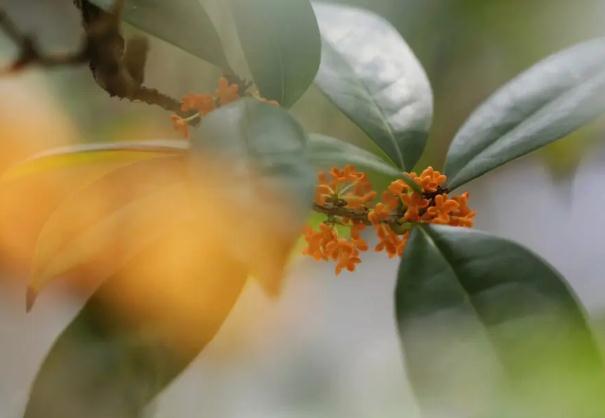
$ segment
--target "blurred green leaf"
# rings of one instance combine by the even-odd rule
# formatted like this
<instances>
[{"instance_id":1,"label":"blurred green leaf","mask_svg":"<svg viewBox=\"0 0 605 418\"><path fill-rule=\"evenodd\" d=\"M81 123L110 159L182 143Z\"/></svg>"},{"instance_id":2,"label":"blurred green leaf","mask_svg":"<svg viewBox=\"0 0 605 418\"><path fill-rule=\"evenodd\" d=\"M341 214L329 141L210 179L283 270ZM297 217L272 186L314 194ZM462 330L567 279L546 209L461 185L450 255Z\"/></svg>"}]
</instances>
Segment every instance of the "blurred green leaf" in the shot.
<instances>
[{"instance_id":1,"label":"blurred green leaf","mask_svg":"<svg viewBox=\"0 0 605 418\"><path fill-rule=\"evenodd\" d=\"M433 103L431 88L425 72L413 53L397 31L385 20L371 12L351 7L317 3L315 7L322 35L322 59L316 83L320 88L346 115L369 135L399 167L408 171L412 169L422 154L432 119Z\"/></svg>"},{"instance_id":2,"label":"blurred green leaf","mask_svg":"<svg viewBox=\"0 0 605 418\"><path fill-rule=\"evenodd\" d=\"M400 267L396 292L396 314L409 372L414 389L428 417L512 417L526 416L534 418L561 417L592 418L605 414L605 376L601 357L582 310L565 281L554 269L534 254L515 243L472 230L440 226L436 227L417 227L413 232Z\"/></svg>"},{"instance_id":3,"label":"blurred green leaf","mask_svg":"<svg viewBox=\"0 0 605 418\"><path fill-rule=\"evenodd\" d=\"M321 43L316 19L312 8L308 0L232 0L233 12L241 44L254 79L262 95L267 98L277 100L283 107L290 107L303 95L313 81L319 66L321 54Z\"/></svg>"},{"instance_id":4,"label":"blurred green leaf","mask_svg":"<svg viewBox=\"0 0 605 418\"><path fill-rule=\"evenodd\" d=\"M605 38L598 38L572 47L547 58L512 80L498 91L474 112L454 138L448 153L445 171L449 178L449 188L455 188L501 165L569 134L605 111Z\"/></svg>"},{"instance_id":5,"label":"blurred green leaf","mask_svg":"<svg viewBox=\"0 0 605 418\"><path fill-rule=\"evenodd\" d=\"M197 131L192 141L193 168L195 172L202 174L209 155L230 161L229 172L244 179L258 175L276 192L285 194L301 211L303 221L312 202L315 181L312 168L306 159L307 135L295 119L286 112L278 108L261 103L254 99L244 99L210 113Z\"/></svg>"},{"instance_id":6,"label":"blurred green leaf","mask_svg":"<svg viewBox=\"0 0 605 418\"><path fill-rule=\"evenodd\" d=\"M59 148L38 154L7 170L0 179L4 181L14 181L28 176L40 174L51 171L61 170L83 166L125 164L144 159L152 158L169 154L179 154L185 152L189 146L188 142L179 140L157 140L153 141L142 141L107 143L78 145Z\"/></svg>"},{"instance_id":7,"label":"blurred green leaf","mask_svg":"<svg viewBox=\"0 0 605 418\"><path fill-rule=\"evenodd\" d=\"M322 169L329 169L333 167L339 167L351 164L361 171L380 174L393 178L401 178L415 190L420 192L420 188L407 174L403 173L395 166L372 153L357 146L335 138L319 134L310 134L307 150L307 154L312 164L316 167Z\"/></svg>"},{"instance_id":8,"label":"blurred green leaf","mask_svg":"<svg viewBox=\"0 0 605 418\"><path fill-rule=\"evenodd\" d=\"M136 162L109 172L82 188L74 190L56 209L49 217L39 234L33 258L29 288L33 296L52 280L65 276L77 269L94 264L94 280L99 281L114 274L146 246L172 226L166 214L185 213L187 208L185 185L186 178L183 168L183 160L179 155Z\"/></svg>"},{"instance_id":9,"label":"blurred green leaf","mask_svg":"<svg viewBox=\"0 0 605 418\"><path fill-rule=\"evenodd\" d=\"M242 208L242 219L235 224L241 237L247 228L255 229L259 226L247 225L251 219L251 214L260 209L265 215L272 214L260 234L271 230L271 242L266 242L244 249L245 242L238 242L238 251L247 253L252 259L251 275L259 280L269 295L277 296L281 287L285 266L312 205L315 188L315 177L313 168L306 157L307 135L295 119L287 112L279 108L261 103L254 99L243 99L208 114L192 139L191 166L192 180L202 182L211 173L219 173L229 181L225 188L232 205ZM250 235L258 234L258 231L252 231Z\"/></svg>"},{"instance_id":10,"label":"blurred green leaf","mask_svg":"<svg viewBox=\"0 0 605 418\"><path fill-rule=\"evenodd\" d=\"M184 50L225 70L230 69L218 34L212 22L198 0L126 0L124 11L124 20L136 27L168 42ZM92 3L105 10L111 10L116 0L88 0Z\"/></svg>"},{"instance_id":11,"label":"blurred green leaf","mask_svg":"<svg viewBox=\"0 0 605 418\"><path fill-rule=\"evenodd\" d=\"M246 274L233 259L227 272L212 269L213 255L203 237L187 225L176 228L174 236L166 236L156 242L161 246L146 248L139 256L138 264L144 263L147 269L130 271L128 267L121 270L110 278L98 289L72 322L60 335L45 359L32 386L24 418L140 418L148 416L148 404L181 373L214 337L239 296L246 281ZM161 244L167 240L182 241L185 236L197 243L195 234L201 245L188 245L170 255L175 267L172 274L158 273L155 261L162 258L165 249ZM192 293L182 300L174 298L175 291L182 283L182 276L189 278L184 288ZM134 294L127 285L135 276L138 281L132 284L142 287ZM182 311L183 307L181 302L190 302L189 309Z\"/></svg>"}]
</instances>

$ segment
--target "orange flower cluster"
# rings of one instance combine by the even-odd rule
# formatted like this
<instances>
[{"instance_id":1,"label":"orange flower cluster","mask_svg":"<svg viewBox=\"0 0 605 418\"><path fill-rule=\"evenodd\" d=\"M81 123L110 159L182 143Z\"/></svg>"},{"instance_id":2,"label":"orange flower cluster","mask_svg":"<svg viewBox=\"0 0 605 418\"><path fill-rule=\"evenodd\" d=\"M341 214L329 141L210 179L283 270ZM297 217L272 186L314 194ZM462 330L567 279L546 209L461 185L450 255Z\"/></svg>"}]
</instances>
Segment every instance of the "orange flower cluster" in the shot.
<instances>
[{"instance_id":1,"label":"orange flower cluster","mask_svg":"<svg viewBox=\"0 0 605 418\"><path fill-rule=\"evenodd\" d=\"M354 167L349 165L341 169L335 168L331 169L329 173L319 173L318 177L319 183L316 190L315 202L319 205L334 204L332 205L343 207L345 206L354 209L362 208L370 202L374 200L376 196L376 192L374 192L366 174L361 172L356 171Z\"/></svg>"},{"instance_id":2,"label":"orange flower cluster","mask_svg":"<svg viewBox=\"0 0 605 418\"><path fill-rule=\"evenodd\" d=\"M304 254L308 255L317 260L332 260L336 262L336 274L340 274L343 269L354 271L357 265L361 262L360 255L360 251L367 251L368 245L360 236L361 232L366 226L358 223L351 226L351 235L350 239L339 237L333 224L321 223L319 231L314 231L311 227L306 227L304 232L308 247L304 250Z\"/></svg>"},{"instance_id":3,"label":"orange flower cluster","mask_svg":"<svg viewBox=\"0 0 605 418\"><path fill-rule=\"evenodd\" d=\"M352 166L348 166L343 169L333 169L328 173L320 173L314 204L315 210L327 215L327 219L320 226L319 232L307 227L303 233L308 246L303 253L319 260L332 260L337 262L335 273L339 274L344 268L352 272L360 262L360 251L368 251L368 246L359 234L367 226L372 226L378 238L375 251L385 251L390 258L403 255L413 225L419 223L472 227L475 214L468 206L468 193L450 198L445 187L447 177L430 167L418 175L412 172L407 175L418 187L418 192L402 179L394 180L383 194L381 200L371 207L376 195L365 173L359 172ZM351 232L349 238L341 237L336 230L336 225L349 226Z\"/></svg>"},{"instance_id":4,"label":"orange flower cluster","mask_svg":"<svg viewBox=\"0 0 605 418\"><path fill-rule=\"evenodd\" d=\"M361 232L367 227L363 221L363 215L357 219L353 216L339 216L339 210L356 210L360 212L365 211L368 204L376 198L376 194L373 190L366 174L356 171L353 166L348 166L343 169L334 168L328 173L319 173L319 183L316 190L315 203L317 207L331 209L334 213L329 215L327 220L320 225L320 231L315 231L311 228L307 227L304 232L308 247L304 252L317 260L332 260L336 262L336 273L338 274L344 269L354 271L357 264L361 262L360 251L368 251L368 245L361 237ZM345 225L350 227L350 239L339 237L335 225Z\"/></svg>"},{"instance_id":5,"label":"orange flower cluster","mask_svg":"<svg viewBox=\"0 0 605 418\"><path fill-rule=\"evenodd\" d=\"M171 115L171 120L174 128L185 138L189 138L189 126L191 122L195 121L222 106L224 106L241 98L240 86L235 83L230 83L226 77L220 77L217 89L214 93L190 94L184 96L181 102L181 111L184 113L191 113L191 116L185 118L175 114ZM262 98L259 93L256 91L248 95L255 98L261 102L275 106L279 106L278 102Z\"/></svg>"}]
</instances>

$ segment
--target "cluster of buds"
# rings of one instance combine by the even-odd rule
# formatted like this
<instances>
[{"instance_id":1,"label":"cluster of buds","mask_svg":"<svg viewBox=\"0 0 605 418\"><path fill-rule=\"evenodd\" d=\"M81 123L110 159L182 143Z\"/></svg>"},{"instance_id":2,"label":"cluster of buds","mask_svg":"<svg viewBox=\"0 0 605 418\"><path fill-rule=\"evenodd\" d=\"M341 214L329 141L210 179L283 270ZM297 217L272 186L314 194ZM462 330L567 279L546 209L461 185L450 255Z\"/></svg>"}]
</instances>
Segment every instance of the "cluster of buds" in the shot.
<instances>
[{"instance_id":1,"label":"cluster of buds","mask_svg":"<svg viewBox=\"0 0 605 418\"><path fill-rule=\"evenodd\" d=\"M315 210L327 216L317 231L307 226L303 234L308 245L303 253L319 260L331 260L336 262L336 275L345 269L353 271L361 261L360 253L369 249L368 245L361 237L361 232L367 227L373 228L379 241L374 249L379 252L384 251L391 258L403 255L412 227L419 223L472 227L475 214L468 206L468 193L453 197L449 196L445 185L447 177L430 167L425 170L419 175L413 172L407 173L408 178L418 187L411 187L409 183L401 179L393 181L381 197L380 201L375 203L377 195L373 190L366 174L355 170L354 166L347 166L343 169L333 169L328 173L320 173L314 203ZM337 226L346 227L350 232L349 237L338 233Z\"/></svg>"},{"instance_id":2,"label":"cluster of buds","mask_svg":"<svg viewBox=\"0 0 605 418\"><path fill-rule=\"evenodd\" d=\"M237 83L232 83L224 76L219 79L217 90L212 93L189 94L183 97L181 103L181 112L189 116L184 117L177 114L171 115L173 127L185 138L189 138L190 134L189 129L190 125L195 123L208 114L216 109L229 104L243 97L253 97L262 102L268 104L275 106L279 106L278 102L261 97L258 91L249 89L248 86Z\"/></svg>"}]
</instances>

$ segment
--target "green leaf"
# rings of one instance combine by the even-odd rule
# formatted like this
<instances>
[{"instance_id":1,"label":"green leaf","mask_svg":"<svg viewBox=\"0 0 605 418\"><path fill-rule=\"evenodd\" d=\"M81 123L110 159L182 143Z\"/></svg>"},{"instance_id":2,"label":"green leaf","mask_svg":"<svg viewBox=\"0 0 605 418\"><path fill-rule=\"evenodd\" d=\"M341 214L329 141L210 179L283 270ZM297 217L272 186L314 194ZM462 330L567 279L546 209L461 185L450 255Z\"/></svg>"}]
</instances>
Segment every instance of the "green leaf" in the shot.
<instances>
[{"instance_id":1,"label":"green leaf","mask_svg":"<svg viewBox=\"0 0 605 418\"><path fill-rule=\"evenodd\" d=\"M217 200L208 197L200 207L192 204L192 184L182 182L182 157L175 156L136 163L108 175L84 191L80 191L56 211L42 235L38 254L45 263L33 271L51 276L76 271L70 276L79 282L91 280L95 283L107 273L108 278L53 346L34 382L25 414L26 418L143 417L146 408L156 395L181 373L214 336L236 301L248 276L248 271L238 252L250 237L239 234L236 250L230 238L231 221L216 211ZM85 210L96 212L97 216L86 217Z\"/></svg>"},{"instance_id":2,"label":"green leaf","mask_svg":"<svg viewBox=\"0 0 605 418\"><path fill-rule=\"evenodd\" d=\"M370 12L352 7L318 3L315 7L320 26L322 39L322 60L316 83L322 91L386 153L400 168L411 171L421 156L432 120L433 104L431 88L425 72L411 50L394 27L382 18Z\"/></svg>"},{"instance_id":3,"label":"green leaf","mask_svg":"<svg viewBox=\"0 0 605 418\"><path fill-rule=\"evenodd\" d=\"M385 175L391 177L401 178L416 191L421 192L419 187L407 174L403 173L395 166L372 153L352 144L340 140L335 138L319 134L310 134L307 150L308 158L314 166L320 169L328 169L332 167L339 167L351 164L361 171L375 173Z\"/></svg>"},{"instance_id":4,"label":"green leaf","mask_svg":"<svg viewBox=\"0 0 605 418\"><path fill-rule=\"evenodd\" d=\"M240 218L234 225L238 230L239 239L237 246L239 252L248 254L251 259L251 275L259 280L269 295L276 296L279 292L283 277L283 270L312 205L315 186L315 177L313 168L306 158L307 135L295 119L282 109L261 103L253 99L243 99L210 113L192 138L191 167L192 181L203 183L208 176L220 176L225 184L224 188L228 195L229 206L238 208ZM260 234L269 237L269 242L259 242L246 248L240 237L248 235L252 236ZM259 213L259 219L254 221L253 213ZM262 232L257 231L262 226Z\"/></svg>"},{"instance_id":5,"label":"green leaf","mask_svg":"<svg viewBox=\"0 0 605 418\"><path fill-rule=\"evenodd\" d=\"M145 247L177 222L177 215L187 212L187 204L183 158L173 156L136 162L109 172L66 197L49 217L39 234L32 262L32 270L29 287L32 297L51 281L67 275L77 269L92 265L96 282L114 274ZM166 213L172 213L173 217L167 217Z\"/></svg>"},{"instance_id":6,"label":"green leaf","mask_svg":"<svg viewBox=\"0 0 605 418\"><path fill-rule=\"evenodd\" d=\"M301 223L311 205L315 184L313 170L306 158L307 135L295 119L286 112L278 108L261 103L254 99L244 99L210 113L205 119L192 140L192 158L194 172L203 173L209 156L229 161L231 165L228 169L232 174L240 176L244 180L252 174L261 176L266 184L279 193L284 193L302 214ZM296 216L292 220L296 224Z\"/></svg>"},{"instance_id":7,"label":"green leaf","mask_svg":"<svg viewBox=\"0 0 605 418\"><path fill-rule=\"evenodd\" d=\"M442 226L438 227L418 227L413 232L400 267L396 292L396 315L409 373L414 389L427 416L444 417L520 417L544 418L555 416L586 418L601 416L605 413L605 376L601 357L581 308L563 278L543 260L517 244L476 231Z\"/></svg>"},{"instance_id":8,"label":"green leaf","mask_svg":"<svg viewBox=\"0 0 605 418\"><path fill-rule=\"evenodd\" d=\"M290 107L301 97L313 81L319 67L321 52L321 43L316 19L312 8L308 0L232 0L233 13L242 47L254 79L262 95L267 98L277 100L283 107Z\"/></svg>"},{"instance_id":9,"label":"green leaf","mask_svg":"<svg viewBox=\"0 0 605 418\"><path fill-rule=\"evenodd\" d=\"M569 134L605 111L605 38L598 38L572 47L549 57L537 64L502 87L474 112L454 138L448 153L445 171L449 178L449 188L455 188L495 168Z\"/></svg>"},{"instance_id":10,"label":"green leaf","mask_svg":"<svg viewBox=\"0 0 605 418\"><path fill-rule=\"evenodd\" d=\"M136 27L168 42L200 58L216 65L225 70L230 68L223 50L219 36L211 20L201 5L198 0L126 0L123 16L124 20ZM108 11L114 6L116 0L88 0L92 3Z\"/></svg>"},{"instance_id":11,"label":"green leaf","mask_svg":"<svg viewBox=\"0 0 605 418\"><path fill-rule=\"evenodd\" d=\"M2 182L18 180L28 176L66 169L98 165L115 165L128 164L139 160L158 157L164 155L184 153L188 148L188 142L177 140L155 140L151 141L141 141L77 145L53 149L34 156L11 168L4 173L0 179Z\"/></svg>"},{"instance_id":12,"label":"green leaf","mask_svg":"<svg viewBox=\"0 0 605 418\"><path fill-rule=\"evenodd\" d=\"M350 143L335 138L320 134L310 134L307 151L310 161L317 167L323 169L328 169L335 166L343 166L348 164L352 164L358 169L364 171L371 171L394 177L400 175L400 170L387 161L364 149Z\"/></svg>"},{"instance_id":13,"label":"green leaf","mask_svg":"<svg viewBox=\"0 0 605 418\"><path fill-rule=\"evenodd\" d=\"M238 270L235 260L228 269L213 269L213 251L202 239L199 245L188 245L170 255L175 267L168 276L164 270L157 271L156 261L164 256L164 247L146 249L140 256L139 265L148 266L141 270L126 268L109 278L86 304L71 324L61 334L45 359L32 386L24 418L141 418L148 415L145 410L150 402L183 371L214 337L240 295L247 276L245 271ZM173 240L182 241L184 235L195 242L195 234L188 234L188 224L175 231L175 237L167 236L160 241ZM137 280L131 285L140 286L140 291L135 293L127 286L134 276ZM185 298L177 292L182 284L189 293Z\"/></svg>"}]
</instances>

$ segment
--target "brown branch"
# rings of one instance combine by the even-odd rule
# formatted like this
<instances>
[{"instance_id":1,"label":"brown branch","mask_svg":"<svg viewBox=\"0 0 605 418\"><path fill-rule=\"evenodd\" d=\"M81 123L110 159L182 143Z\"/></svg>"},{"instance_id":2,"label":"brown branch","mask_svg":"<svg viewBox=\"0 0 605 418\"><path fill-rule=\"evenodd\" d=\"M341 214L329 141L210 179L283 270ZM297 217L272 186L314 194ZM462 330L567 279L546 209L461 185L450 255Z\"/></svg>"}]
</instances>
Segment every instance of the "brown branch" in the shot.
<instances>
[{"instance_id":1,"label":"brown branch","mask_svg":"<svg viewBox=\"0 0 605 418\"><path fill-rule=\"evenodd\" d=\"M313 210L326 215L329 217L337 217L352 221L354 223L360 223L368 226L373 224L369 219L369 211L367 208L357 209L348 208L345 206L334 205L329 203L324 206L314 203L313 206ZM403 225L401 218L405 215L399 211L391 215L385 220L382 223L390 225L394 231L399 231Z\"/></svg>"},{"instance_id":2,"label":"brown branch","mask_svg":"<svg viewBox=\"0 0 605 418\"><path fill-rule=\"evenodd\" d=\"M354 209L346 207L346 201L336 200L325 203L327 205L322 205L315 203L313 205L313 210L326 215L330 218L341 218L356 223L360 223L366 225L373 225L369 218L369 212L368 208ZM392 214L385 220L381 223L388 224L395 231L403 232L405 223L401 220L406 212L400 208L397 212ZM439 188L434 192L427 192L423 193L423 197L430 201L429 205L434 206L436 196L449 193L447 188ZM422 209L421 215L427 210Z\"/></svg>"},{"instance_id":3,"label":"brown branch","mask_svg":"<svg viewBox=\"0 0 605 418\"><path fill-rule=\"evenodd\" d=\"M51 67L82 64L87 61L88 49L86 41L79 50L74 53L64 54L45 54L41 52L35 39L31 36L21 32L17 26L4 10L0 10L0 28L13 43L18 47L19 51L17 59L7 67L0 70L0 74L11 74L19 72L31 65L37 65L45 67Z\"/></svg>"},{"instance_id":4,"label":"brown branch","mask_svg":"<svg viewBox=\"0 0 605 418\"><path fill-rule=\"evenodd\" d=\"M330 216L337 216L343 218L345 218L357 223L362 223L366 225L371 225L368 215L369 211L366 209L356 210L345 207L330 205L323 206L316 203L314 203L313 208L314 211Z\"/></svg>"},{"instance_id":5,"label":"brown branch","mask_svg":"<svg viewBox=\"0 0 605 418\"><path fill-rule=\"evenodd\" d=\"M159 106L168 111L180 113L180 102L173 98L154 89L143 86L145 69L149 47L146 39L139 37L124 41L120 29L124 0L117 0L111 10L107 12L86 0L74 0L74 4L81 10L83 26L90 46L89 63L92 74L97 82L110 96Z\"/></svg>"},{"instance_id":6,"label":"brown branch","mask_svg":"<svg viewBox=\"0 0 605 418\"><path fill-rule=\"evenodd\" d=\"M19 50L17 59L5 69L0 69L0 74L14 74L34 65L47 68L83 64L88 63L96 83L111 96L158 106L171 112L181 113L179 101L152 88L143 86L148 49L148 40L139 36L125 42L120 29L122 13L125 0L116 0L114 5L109 11L105 11L86 0L74 0L74 4L80 10L85 33L82 41L82 45L76 52L64 54L46 54L41 52L34 37L21 31L4 10L0 10L0 28Z\"/></svg>"},{"instance_id":7,"label":"brown branch","mask_svg":"<svg viewBox=\"0 0 605 418\"><path fill-rule=\"evenodd\" d=\"M169 111L181 114L181 103L177 100L154 89L141 86L127 98L133 101L139 101L151 105L155 105Z\"/></svg>"}]
</instances>

